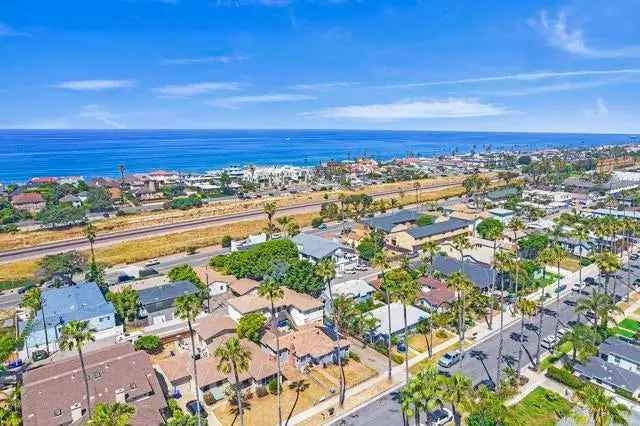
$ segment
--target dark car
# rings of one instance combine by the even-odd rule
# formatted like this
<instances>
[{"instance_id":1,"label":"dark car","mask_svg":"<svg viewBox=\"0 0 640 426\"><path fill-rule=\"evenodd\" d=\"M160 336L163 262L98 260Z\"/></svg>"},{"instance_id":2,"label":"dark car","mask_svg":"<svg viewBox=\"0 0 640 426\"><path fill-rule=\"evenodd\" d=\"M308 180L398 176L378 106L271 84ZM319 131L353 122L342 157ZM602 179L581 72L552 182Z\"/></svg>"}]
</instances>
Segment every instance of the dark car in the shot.
<instances>
[{"instance_id":1,"label":"dark car","mask_svg":"<svg viewBox=\"0 0 640 426\"><path fill-rule=\"evenodd\" d=\"M35 286L35 285L30 283L18 289L18 294L23 294L27 292L29 290L36 287Z\"/></svg>"},{"instance_id":2,"label":"dark car","mask_svg":"<svg viewBox=\"0 0 640 426\"><path fill-rule=\"evenodd\" d=\"M191 415L197 415L198 406L200 406L200 415L203 419L207 417L207 413L205 409L202 404L198 403L195 399L191 401L187 402L186 406Z\"/></svg>"},{"instance_id":3,"label":"dark car","mask_svg":"<svg viewBox=\"0 0 640 426\"><path fill-rule=\"evenodd\" d=\"M32 353L32 360L35 362L43 360L47 358L48 358L49 354L44 350L37 350Z\"/></svg>"},{"instance_id":4,"label":"dark car","mask_svg":"<svg viewBox=\"0 0 640 426\"><path fill-rule=\"evenodd\" d=\"M592 277L588 277L584 279L584 283L591 286L595 285L596 282L594 278Z\"/></svg>"}]
</instances>

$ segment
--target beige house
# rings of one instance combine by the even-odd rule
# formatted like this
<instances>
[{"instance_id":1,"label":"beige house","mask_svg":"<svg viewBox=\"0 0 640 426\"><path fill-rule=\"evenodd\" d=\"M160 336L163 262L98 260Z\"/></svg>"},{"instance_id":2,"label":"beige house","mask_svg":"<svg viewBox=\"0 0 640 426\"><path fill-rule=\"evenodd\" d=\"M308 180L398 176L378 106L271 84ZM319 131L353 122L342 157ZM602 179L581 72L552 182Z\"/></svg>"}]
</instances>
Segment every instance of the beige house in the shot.
<instances>
[{"instance_id":1,"label":"beige house","mask_svg":"<svg viewBox=\"0 0 640 426\"><path fill-rule=\"evenodd\" d=\"M471 235L473 231L473 223L462 219L450 218L448 220L432 223L434 224L419 227L415 227L388 235L385 238L386 244L392 247L396 247L402 250L414 253L419 251L420 247L427 242L432 241L439 243L443 241L449 240L460 234Z\"/></svg>"}]
</instances>

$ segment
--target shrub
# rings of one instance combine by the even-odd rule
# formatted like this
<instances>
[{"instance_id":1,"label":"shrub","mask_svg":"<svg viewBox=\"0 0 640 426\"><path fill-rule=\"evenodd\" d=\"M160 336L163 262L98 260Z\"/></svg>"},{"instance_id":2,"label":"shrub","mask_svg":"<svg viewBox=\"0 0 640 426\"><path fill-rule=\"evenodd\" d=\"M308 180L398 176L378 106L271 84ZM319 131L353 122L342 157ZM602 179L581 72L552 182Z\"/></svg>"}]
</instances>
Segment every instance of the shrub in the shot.
<instances>
[{"instance_id":1,"label":"shrub","mask_svg":"<svg viewBox=\"0 0 640 426\"><path fill-rule=\"evenodd\" d=\"M359 362L360 360L360 356L357 354L353 352L350 352L349 354L349 358L353 359L355 361Z\"/></svg>"},{"instance_id":2,"label":"shrub","mask_svg":"<svg viewBox=\"0 0 640 426\"><path fill-rule=\"evenodd\" d=\"M616 394L617 394L627 399L634 400L635 400L632 393L625 389L617 389L615 390Z\"/></svg>"},{"instance_id":3,"label":"shrub","mask_svg":"<svg viewBox=\"0 0 640 426\"><path fill-rule=\"evenodd\" d=\"M271 394L277 394L277 380L275 379L271 379L268 383L268 389Z\"/></svg>"},{"instance_id":4,"label":"shrub","mask_svg":"<svg viewBox=\"0 0 640 426\"><path fill-rule=\"evenodd\" d=\"M438 338L447 338L448 336L447 332L446 331L442 329L438 329L435 334Z\"/></svg>"},{"instance_id":5,"label":"shrub","mask_svg":"<svg viewBox=\"0 0 640 426\"><path fill-rule=\"evenodd\" d=\"M264 386L257 386L256 389L255 394L256 392L257 397L261 398L267 396L269 392L268 391Z\"/></svg>"},{"instance_id":6,"label":"shrub","mask_svg":"<svg viewBox=\"0 0 640 426\"><path fill-rule=\"evenodd\" d=\"M312 227L317 228L321 225L323 224L323 218L318 216L316 217L314 217L311 222Z\"/></svg>"},{"instance_id":7,"label":"shrub","mask_svg":"<svg viewBox=\"0 0 640 426\"><path fill-rule=\"evenodd\" d=\"M197 252L197 248L193 246L187 246L185 249L186 254L188 255L192 255L196 253Z\"/></svg>"},{"instance_id":8,"label":"shrub","mask_svg":"<svg viewBox=\"0 0 640 426\"><path fill-rule=\"evenodd\" d=\"M134 348L137 350L143 350L148 353L157 353L161 348L161 342L159 336L150 335L148 336L142 336L135 341Z\"/></svg>"},{"instance_id":9,"label":"shrub","mask_svg":"<svg viewBox=\"0 0 640 426\"><path fill-rule=\"evenodd\" d=\"M419 216L417 220L416 221L416 225L421 226L425 226L433 224L434 220L433 216L428 215L424 214L420 216Z\"/></svg>"},{"instance_id":10,"label":"shrub","mask_svg":"<svg viewBox=\"0 0 640 426\"><path fill-rule=\"evenodd\" d=\"M231 236L227 235L226 235L222 237L221 244L223 248L227 248L231 246L232 239Z\"/></svg>"},{"instance_id":11,"label":"shrub","mask_svg":"<svg viewBox=\"0 0 640 426\"><path fill-rule=\"evenodd\" d=\"M205 394L204 392L203 398L206 405L212 405L216 402L215 398L211 392L206 392Z\"/></svg>"},{"instance_id":12,"label":"shrub","mask_svg":"<svg viewBox=\"0 0 640 426\"><path fill-rule=\"evenodd\" d=\"M550 366L547 370L546 376L568 386L573 389L580 389L585 385L584 381L579 378L575 376L567 369Z\"/></svg>"},{"instance_id":13,"label":"shrub","mask_svg":"<svg viewBox=\"0 0 640 426\"><path fill-rule=\"evenodd\" d=\"M404 356L401 355L395 352L392 352L391 355L391 359L397 364L402 364L404 361Z\"/></svg>"}]
</instances>

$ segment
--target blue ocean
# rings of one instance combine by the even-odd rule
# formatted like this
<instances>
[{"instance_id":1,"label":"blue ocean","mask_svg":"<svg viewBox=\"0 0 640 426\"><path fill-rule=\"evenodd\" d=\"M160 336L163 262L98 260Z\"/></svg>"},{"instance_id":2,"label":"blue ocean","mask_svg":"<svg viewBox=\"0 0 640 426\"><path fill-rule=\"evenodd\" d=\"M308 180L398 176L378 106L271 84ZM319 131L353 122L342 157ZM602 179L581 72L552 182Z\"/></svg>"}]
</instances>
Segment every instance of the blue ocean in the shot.
<instances>
[{"instance_id":1,"label":"blue ocean","mask_svg":"<svg viewBox=\"0 0 640 426\"><path fill-rule=\"evenodd\" d=\"M341 160L365 155L378 159L387 159L409 155L431 156L451 152L455 149L460 153L489 149L526 151L548 147L588 147L607 144L621 144L639 141L630 135L606 134L497 133L487 132L321 130L71 130L0 130L0 182L23 182L34 176L118 176L118 164L124 164L128 174L159 169L189 171L205 171L232 165L265 165L286 164L311 166L330 159Z\"/></svg>"}]
</instances>

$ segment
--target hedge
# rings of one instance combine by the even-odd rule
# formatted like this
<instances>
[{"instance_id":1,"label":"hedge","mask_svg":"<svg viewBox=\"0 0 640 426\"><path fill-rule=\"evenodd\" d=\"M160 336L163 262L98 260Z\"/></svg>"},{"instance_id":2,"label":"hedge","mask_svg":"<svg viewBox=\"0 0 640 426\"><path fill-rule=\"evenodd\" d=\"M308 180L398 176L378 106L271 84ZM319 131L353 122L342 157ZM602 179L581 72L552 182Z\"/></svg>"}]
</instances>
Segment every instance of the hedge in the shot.
<instances>
[{"instance_id":1,"label":"hedge","mask_svg":"<svg viewBox=\"0 0 640 426\"><path fill-rule=\"evenodd\" d=\"M551 366L547 369L546 376L561 383L566 385L575 390L582 388L586 384L583 380L575 376L567 369Z\"/></svg>"}]
</instances>

